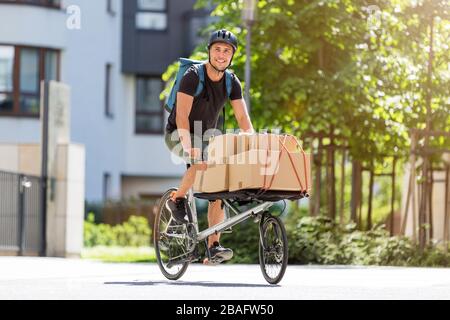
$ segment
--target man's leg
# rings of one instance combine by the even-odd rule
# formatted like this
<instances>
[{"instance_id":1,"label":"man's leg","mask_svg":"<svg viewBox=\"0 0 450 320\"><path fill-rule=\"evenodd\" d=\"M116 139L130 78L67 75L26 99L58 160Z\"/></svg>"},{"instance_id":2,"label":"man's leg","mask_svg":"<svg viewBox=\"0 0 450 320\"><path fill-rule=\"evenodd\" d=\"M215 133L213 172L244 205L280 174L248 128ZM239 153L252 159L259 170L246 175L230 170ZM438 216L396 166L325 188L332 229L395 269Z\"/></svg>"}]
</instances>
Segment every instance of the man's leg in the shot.
<instances>
[{"instance_id":1,"label":"man's leg","mask_svg":"<svg viewBox=\"0 0 450 320\"><path fill-rule=\"evenodd\" d=\"M194 183L197 171L202 170L206 170L206 163L197 164L190 166L183 176L181 183L177 191L173 191L170 197L172 199L165 203L167 208L170 211L173 218L177 223L187 223L188 221L186 218L187 210L186 208L188 199L185 196Z\"/></svg>"},{"instance_id":2,"label":"man's leg","mask_svg":"<svg viewBox=\"0 0 450 320\"><path fill-rule=\"evenodd\" d=\"M233 251L230 249L222 247L219 242L220 236L219 232L218 234L213 234L208 237L208 246L210 249L210 253L213 258L215 264L225 261L230 260L233 255ZM224 221L224 211L221 207L222 201L218 199L217 201L210 203L208 209L208 217L209 227L212 227ZM210 264L208 258L205 258L203 262L205 264Z\"/></svg>"},{"instance_id":3,"label":"man's leg","mask_svg":"<svg viewBox=\"0 0 450 320\"><path fill-rule=\"evenodd\" d=\"M195 180L196 172L200 170L206 170L207 164L206 166L206 162L201 164L195 164L190 166L189 168L185 173L183 177L177 192L174 192L171 196L172 200L175 200L177 198L181 198L185 197L188 191L193 185Z\"/></svg>"},{"instance_id":4,"label":"man's leg","mask_svg":"<svg viewBox=\"0 0 450 320\"><path fill-rule=\"evenodd\" d=\"M222 201L220 200L216 200L218 201L211 202L209 203L208 210L208 219L209 227L211 227L223 222L224 218L224 211L221 207ZM212 246L215 241L219 242L220 237L220 233L218 233L210 236L209 235L208 242L208 247Z\"/></svg>"}]
</instances>

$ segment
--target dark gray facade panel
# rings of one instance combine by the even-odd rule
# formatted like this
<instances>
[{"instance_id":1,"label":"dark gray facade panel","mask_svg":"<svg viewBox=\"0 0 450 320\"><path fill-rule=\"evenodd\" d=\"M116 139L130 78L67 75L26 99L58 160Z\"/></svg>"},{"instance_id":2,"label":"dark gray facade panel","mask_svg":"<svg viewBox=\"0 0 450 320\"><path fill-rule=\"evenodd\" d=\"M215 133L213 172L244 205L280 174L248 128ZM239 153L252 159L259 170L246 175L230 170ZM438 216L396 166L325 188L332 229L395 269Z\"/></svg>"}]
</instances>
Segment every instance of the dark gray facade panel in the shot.
<instances>
[{"instance_id":1,"label":"dark gray facade panel","mask_svg":"<svg viewBox=\"0 0 450 320\"><path fill-rule=\"evenodd\" d=\"M189 27L193 9L196 0L167 0L167 29L163 31L147 30L138 30L135 25L135 18L137 10L137 0L123 0L122 69L122 73L146 75L160 75L165 71L168 65L175 61L178 57L189 55L193 45L189 42L191 29Z\"/></svg>"}]
</instances>

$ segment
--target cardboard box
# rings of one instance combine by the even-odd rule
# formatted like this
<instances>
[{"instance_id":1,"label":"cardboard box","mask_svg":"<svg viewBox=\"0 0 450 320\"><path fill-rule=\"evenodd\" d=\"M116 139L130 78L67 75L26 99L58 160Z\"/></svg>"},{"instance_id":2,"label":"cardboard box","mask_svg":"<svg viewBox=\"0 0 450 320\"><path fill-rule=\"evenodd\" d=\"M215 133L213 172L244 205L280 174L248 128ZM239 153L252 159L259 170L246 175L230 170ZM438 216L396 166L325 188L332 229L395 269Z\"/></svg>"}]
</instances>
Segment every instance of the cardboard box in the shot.
<instances>
[{"instance_id":1,"label":"cardboard box","mask_svg":"<svg viewBox=\"0 0 450 320\"><path fill-rule=\"evenodd\" d=\"M311 177L310 154L304 154L296 151L290 152L282 151L280 156L280 151L269 151L261 149L257 150L251 150L239 155L231 156L229 160L229 191L235 191L243 189L258 189L263 187L265 182L267 187L273 178L272 186L268 190L304 191L302 188L309 192L312 184ZM297 179L291 162L289 156L292 158L296 170L300 178L301 186Z\"/></svg>"},{"instance_id":2,"label":"cardboard box","mask_svg":"<svg viewBox=\"0 0 450 320\"><path fill-rule=\"evenodd\" d=\"M229 156L235 155L237 151L236 141L238 134L226 134L224 135L215 136L210 138L208 146L208 163L213 164L226 164Z\"/></svg>"},{"instance_id":3,"label":"cardboard box","mask_svg":"<svg viewBox=\"0 0 450 320\"><path fill-rule=\"evenodd\" d=\"M292 136L288 136L272 134L253 134L242 133L238 134L228 134L211 137L209 141L208 150L208 163L225 164L228 158L233 155L237 155L252 150L266 150L268 149L278 151L282 149L280 141L284 142L287 150L291 152L300 151L296 138Z\"/></svg>"},{"instance_id":4,"label":"cardboard box","mask_svg":"<svg viewBox=\"0 0 450 320\"><path fill-rule=\"evenodd\" d=\"M203 171L197 171L196 174L195 181L193 186L194 192L209 193L228 191L229 179L229 166L226 164L208 164L207 170Z\"/></svg>"},{"instance_id":5,"label":"cardboard box","mask_svg":"<svg viewBox=\"0 0 450 320\"><path fill-rule=\"evenodd\" d=\"M271 134L226 134L219 136L215 136L210 139L208 150L208 167L206 171L198 171L194 183L194 191L206 193L229 191L235 191L243 189L258 189L269 185L273 177L270 190L302 191L308 186L307 191L310 192L312 183L311 176L310 155L302 152L295 137ZM300 179L301 185L297 179L290 158L291 157ZM280 140L285 146L281 146Z\"/></svg>"},{"instance_id":6,"label":"cardboard box","mask_svg":"<svg viewBox=\"0 0 450 320\"><path fill-rule=\"evenodd\" d=\"M250 142L252 138L255 135L251 134L242 133L238 135L237 134L236 142L237 140L236 153L237 154L239 154L244 152L249 151L250 147Z\"/></svg>"},{"instance_id":7,"label":"cardboard box","mask_svg":"<svg viewBox=\"0 0 450 320\"><path fill-rule=\"evenodd\" d=\"M278 151L282 149L281 143L282 141L284 145L290 152L301 151L298 145L297 140L294 136L289 136L273 134L269 134L256 134L250 137L250 142L249 147L246 151L258 149Z\"/></svg>"}]
</instances>

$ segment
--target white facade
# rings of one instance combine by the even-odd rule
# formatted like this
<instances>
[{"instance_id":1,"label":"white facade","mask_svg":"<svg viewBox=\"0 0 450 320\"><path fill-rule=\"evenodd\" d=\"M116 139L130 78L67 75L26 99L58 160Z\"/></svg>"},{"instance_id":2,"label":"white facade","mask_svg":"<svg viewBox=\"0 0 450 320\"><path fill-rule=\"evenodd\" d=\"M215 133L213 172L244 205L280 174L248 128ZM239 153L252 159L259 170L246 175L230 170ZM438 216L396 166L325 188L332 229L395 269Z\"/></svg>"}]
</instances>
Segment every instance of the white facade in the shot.
<instances>
[{"instance_id":1,"label":"white facade","mask_svg":"<svg viewBox=\"0 0 450 320\"><path fill-rule=\"evenodd\" d=\"M135 77L121 73L122 1L112 0L115 15L107 11L106 0L62 0L62 10L49 9L44 7L0 3L0 45L27 45L61 50L60 74L61 82L68 84L71 88L71 141L85 145L86 155L86 201L102 201L104 196L104 174L107 173L111 176L109 196L116 199L131 194L139 194L139 187L147 194L157 194L161 192L161 185L177 185L185 166L172 164L162 135L136 135L134 127L135 107ZM31 118L0 117L0 143L38 143L40 139L40 120ZM113 116L109 118L105 113L105 90L106 80L105 71L107 63L112 65L110 98ZM70 4L80 7L81 29L69 29L66 24L70 16L65 10ZM142 179L147 180L148 184L142 184ZM133 189L128 191L123 188Z\"/></svg>"}]
</instances>

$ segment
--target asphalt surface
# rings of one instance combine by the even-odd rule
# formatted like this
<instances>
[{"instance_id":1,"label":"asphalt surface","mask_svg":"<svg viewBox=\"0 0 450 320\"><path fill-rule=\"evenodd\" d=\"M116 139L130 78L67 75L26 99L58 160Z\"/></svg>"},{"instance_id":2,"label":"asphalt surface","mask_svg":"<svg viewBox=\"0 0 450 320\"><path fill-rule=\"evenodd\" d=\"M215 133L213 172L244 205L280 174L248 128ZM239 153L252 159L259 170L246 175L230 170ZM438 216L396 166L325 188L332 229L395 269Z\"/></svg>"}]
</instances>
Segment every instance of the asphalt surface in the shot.
<instances>
[{"instance_id":1,"label":"asphalt surface","mask_svg":"<svg viewBox=\"0 0 450 320\"><path fill-rule=\"evenodd\" d=\"M338 266L288 266L285 276L278 286L266 283L258 265L233 265L205 266L198 264L191 264L184 276L179 281L170 281L164 278L156 264L116 264L74 259L17 257L0 257L0 300L33 300L37 299L52 300L180 300L188 299L193 300L241 300L306 299L310 300L337 299L375 300L382 299L450 299L450 268L413 268Z\"/></svg>"}]
</instances>

